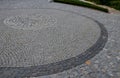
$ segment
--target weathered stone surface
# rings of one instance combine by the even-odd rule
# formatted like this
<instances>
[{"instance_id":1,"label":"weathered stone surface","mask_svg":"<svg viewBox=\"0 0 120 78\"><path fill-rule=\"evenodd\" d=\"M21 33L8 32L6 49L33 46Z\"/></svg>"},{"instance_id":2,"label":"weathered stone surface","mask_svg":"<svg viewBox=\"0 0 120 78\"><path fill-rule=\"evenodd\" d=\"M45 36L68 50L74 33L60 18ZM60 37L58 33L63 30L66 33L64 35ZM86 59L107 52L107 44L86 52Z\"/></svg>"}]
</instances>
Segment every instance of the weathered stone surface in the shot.
<instances>
[{"instance_id":1,"label":"weathered stone surface","mask_svg":"<svg viewBox=\"0 0 120 78\"><path fill-rule=\"evenodd\" d=\"M80 15L75 14L70 12L52 9L41 9L37 10L9 10L9 15L8 12L4 13L3 17L4 16L7 16L3 18L3 25L1 25L1 37L2 47L6 47L4 48L5 49L1 48L1 54L0 59L2 59L0 63L0 66L3 67L21 67L34 66L47 64L56 62L68 59L74 57L75 57L80 54L85 52L88 49L95 44L101 35L101 30L98 24L90 19Z\"/></svg>"},{"instance_id":2,"label":"weathered stone surface","mask_svg":"<svg viewBox=\"0 0 120 78\"><path fill-rule=\"evenodd\" d=\"M120 15L118 15L108 14L93 10L81 7L79 7L68 5L56 3L49 3L48 0L1 0L0 3L0 20L3 20L1 21L0 22L0 26L4 26L3 23L4 19L2 19L7 17L3 14L5 13L9 14L10 11L14 11L12 9L16 10L20 10L22 9L26 10L35 9L48 8L52 8L62 10L66 10L70 12L76 13L81 15L85 15L86 16L94 19L98 21L104 25L107 29L108 33L108 41L104 49L97 55L93 58L91 60L91 65L87 65L83 64L73 68L74 69L67 70L63 72L54 74L41 76L37 77L32 77L32 76L39 75L41 74L38 72L32 74L32 75L30 78L88 78L86 77L90 78L90 76L93 77L101 77L98 75L100 75L107 78L108 77L115 78L119 78L120 76L120 63L119 59L120 55L120 48L119 50L120 42L120 37L119 33L120 28L120 24L119 19L120 21ZM5 71L5 70L1 68L0 70L1 76L0 74L0 78L16 78L17 75L17 78L24 78L25 74L28 73L28 74L39 70L39 67L35 69L34 68L27 71L26 70L21 68L21 69L17 70L15 68L13 72L13 68L10 70L12 70L10 74L9 71ZM17 28L11 27L6 25L5 30L4 30L0 28L1 30L0 29L1 32L7 30L9 27L9 30L11 30L13 29L17 31L17 30L26 31L33 31L33 28L29 29L30 30ZM10 16L16 16L16 15L21 16L21 14L19 13L15 15L15 14L14 13L10 15L6 18L10 18ZM7 47L0 46L0 50L1 48L5 49ZM37 34L36 35L30 34L31 37L35 37ZM28 67L27 65L32 62L30 62L24 65ZM3 42L0 42L0 45L3 45ZM88 74L90 73L94 73L94 75L92 74ZM11 73L14 73L14 75L12 74L11 76ZM27 39L30 39L29 36ZM23 66L23 64L22 63L21 67ZM45 70L47 69L42 68ZM7 11L8 9L9 11L9 12ZM37 32L39 30L38 28ZM24 41L26 40L24 39L23 39ZM25 47L21 45L23 47L23 48ZM37 66L37 65L38 64L34 65ZM12 62L11 65L12 67ZM39 62L38 65L40 64ZM65 67L64 63L63 64ZM7 67L6 70L8 69ZM47 73L49 72L44 72ZM32 40L28 40L30 41ZM30 65L32 65L31 63ZM30 77L26 77L28 78ZM31 11L30 12L31 14ZM40 57L39 58L40 60ZM16 71L18 72L15 72Z\"/></svg>"}]
</instances>

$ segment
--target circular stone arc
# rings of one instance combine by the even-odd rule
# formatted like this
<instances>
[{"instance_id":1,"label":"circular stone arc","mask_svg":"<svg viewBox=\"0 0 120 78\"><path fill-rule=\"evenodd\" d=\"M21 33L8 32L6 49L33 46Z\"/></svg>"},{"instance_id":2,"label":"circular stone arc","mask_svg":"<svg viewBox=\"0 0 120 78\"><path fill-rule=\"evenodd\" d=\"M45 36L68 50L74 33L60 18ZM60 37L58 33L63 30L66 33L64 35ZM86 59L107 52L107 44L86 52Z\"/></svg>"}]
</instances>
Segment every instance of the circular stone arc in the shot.
<instances>
[{"instance_id":1,"label":"circular stone arc","mask_svg":"<svg viewBox=\"0 0 120 78\"><path fill-rule=\"evenodd\" d=\"M92 46L84 52L80 54L75 57L70 58L65 60L54 63L53 63L42 65L27 67L0 67L0 72L3 72L0 74L2 74L7 77L11 76L11 73L13 77L21 78L22 77L34 77L48 75L53 74L64 71L65 70L67 70L82 64L86 61L90 59L100 52L104 47L106 42L107 42L108 38L108 33L106 29L103 24L102 24L96 20L92 18L88 17L84 15L82 15L78 13L70 11L62 10L60 11L64 11L74 13L78 15L80 15L87 18L92 20L98 24L100 28L101 31L100 36L94 45ZM61 9L57 9L55 10L59 10ZM9 72L9 74L7 73L5 72ZM50 9L52 8L47 8Z\"/></svg>"}]
</instances>

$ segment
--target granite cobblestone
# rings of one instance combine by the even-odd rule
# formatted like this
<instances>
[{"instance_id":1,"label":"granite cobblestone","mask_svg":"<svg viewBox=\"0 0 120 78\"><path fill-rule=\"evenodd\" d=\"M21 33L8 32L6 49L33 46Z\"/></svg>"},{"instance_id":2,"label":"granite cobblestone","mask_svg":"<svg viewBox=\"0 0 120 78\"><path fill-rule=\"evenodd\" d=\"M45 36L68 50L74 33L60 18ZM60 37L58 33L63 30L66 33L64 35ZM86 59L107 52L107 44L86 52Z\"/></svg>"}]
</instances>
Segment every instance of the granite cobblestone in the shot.
<instances>
[{"instance_id":1,"label":"granite cobblestone","mask_svg":"<svg viewBox=\"0 0 120 78\"><path fill-rule=\"evenodd\" d=\"M95 78L120 78L120 47L119 49L120 43L120 15L110 14L105 13L93 10L86 8L74 6L64 4L54 3L49 3L48 0L15 0L7 1L9 0L3 0L1 1L0 2L0 12L1 10L14 9L28 9L33 8L31 9L48 8L54 8L58 9L67 10L79 13L83 15L85 15L94 19L102 23L107 28L109 37L108 36L108 41L106 45L102 51L100 53L90 60L91 61L91 65L89 65L83 64L72 69L59 73L51 75L36 77L29 77L32 78ZM26 76L25 78L27 78Z\"/></svg>"}]
</instances>

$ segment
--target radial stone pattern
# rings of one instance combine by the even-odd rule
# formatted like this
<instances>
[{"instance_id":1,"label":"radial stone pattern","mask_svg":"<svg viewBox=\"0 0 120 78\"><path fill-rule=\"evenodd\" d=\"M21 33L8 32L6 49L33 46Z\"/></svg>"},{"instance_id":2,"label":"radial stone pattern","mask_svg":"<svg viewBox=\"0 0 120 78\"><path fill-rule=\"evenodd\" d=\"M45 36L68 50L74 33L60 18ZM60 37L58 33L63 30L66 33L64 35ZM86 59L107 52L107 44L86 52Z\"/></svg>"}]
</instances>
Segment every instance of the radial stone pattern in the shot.
<instances>
[{"instance_id":1,"label":"radial stone pattern","mask_svg":"<svg viewBox=\"0 0 120 78\"><path fill-rule=\"evenodd\" d=\"M84 63L85 61L91 58L97 54L104 46L107 40L107 32L103 25L96 21L92 19L82 15L77 14L72 12L54 9L37 9L32 10L33 9L29 10L11 10L1 11L0 14L0 66L0 73L1 71L3 76L8 76L12 73L14 78L15 77L35 76L39 76L51 74L63 71ZM9 74L7 73L6 75L6 71L10 73Z\"/></svg>"}]
</instances>

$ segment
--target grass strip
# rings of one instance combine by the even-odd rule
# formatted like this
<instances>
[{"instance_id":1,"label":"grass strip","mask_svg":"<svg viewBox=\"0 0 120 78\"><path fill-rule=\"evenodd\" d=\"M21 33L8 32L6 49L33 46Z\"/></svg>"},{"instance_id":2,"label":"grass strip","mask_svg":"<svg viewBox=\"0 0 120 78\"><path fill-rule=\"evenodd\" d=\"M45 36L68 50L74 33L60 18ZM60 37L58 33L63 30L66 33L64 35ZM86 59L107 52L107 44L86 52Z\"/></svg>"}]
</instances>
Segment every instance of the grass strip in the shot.
<instances>
[{"instance_id":1,"label":"grass strip","mask_svg":"<svg viewBox=\"0 0 120 78\"><path fill-rule=\"evenodd\" d=\"M94 9L99 10L105 12L109 13L107 12L109 12L107 8L99 7L99 6L88 3L82 1L76 0L54 0L52 1L57 2L69 4L80 6L82 6Z\"/></svg>"}]
</instances>

